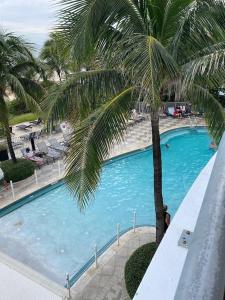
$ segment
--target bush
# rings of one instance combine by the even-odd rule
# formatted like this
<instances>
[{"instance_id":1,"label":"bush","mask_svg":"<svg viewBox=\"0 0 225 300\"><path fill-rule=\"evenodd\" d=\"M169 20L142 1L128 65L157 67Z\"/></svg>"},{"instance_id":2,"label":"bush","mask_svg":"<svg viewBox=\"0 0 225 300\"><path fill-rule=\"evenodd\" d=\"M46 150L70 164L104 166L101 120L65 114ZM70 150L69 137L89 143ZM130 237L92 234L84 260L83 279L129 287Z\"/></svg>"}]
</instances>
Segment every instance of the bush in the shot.
<instances>
[{"instance_id":1,"label":"bush","mask_svg":"<svg viewBox=\"0 0 225 300\"><path fill-rule=\"evenodd\" d=\"M13 100L9 102L8 103L8 109L10 114L13 115L18 115L30 112L30 110L29 110L24 102L25 101L23 101L18 98L18 99Z\"/></svg>"},{"instance_id":2,"label":"bush","mask_svg":"<svg viewBox=\"0 0 225 300\"><path fill-rule=\"evenodd\" d=\"M133 298L147 269L156 250L156 244L154 243L148 243L137 249L131 256L127 262L125 268L125 278L126 288L128 293L131 298Z\"/></svg>"},{"instance_id":3,"label":"bush","mask_svg":"<svg viewBox=\"0 0 225 300\"><path fill-rule=\"evenodd\" d=\"M35 166L31 161L23 159L17 159L17 163L13 163L12 160L8 160L0 163L0 167L2 170L4 174L4 179L8 182L10 182L11 179L14 183L15 182L25 179L34 174Z\"/></svg>"},{"instance_id":4,"label":"bush","mask_svg":"<svg viewBox=\"0 0 225 300\"><path fill-rule=\"evenodd\" d=\"M0 138L3 138L5 135L4 130L1 125L0 123Z\"/></svg>"},{"instance_id":5,"label":"bush","mask_svg":"<svg viewBox=\"0 0 225 300\"><path fill-rule=\"evenodd\" d=\"M0 143L0 151L3 151L8 149L7 144L3 143Z\"/></svg>"}]
</instances>

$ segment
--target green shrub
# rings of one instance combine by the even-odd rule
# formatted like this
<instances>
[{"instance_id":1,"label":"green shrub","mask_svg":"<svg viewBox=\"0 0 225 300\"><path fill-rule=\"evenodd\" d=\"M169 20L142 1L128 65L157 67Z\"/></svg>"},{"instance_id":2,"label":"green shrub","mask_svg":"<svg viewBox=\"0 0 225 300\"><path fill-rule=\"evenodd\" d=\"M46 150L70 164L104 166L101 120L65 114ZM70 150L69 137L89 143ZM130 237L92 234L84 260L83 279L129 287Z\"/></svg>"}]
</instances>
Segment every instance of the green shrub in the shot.
<instances>
[{"instance_id":1,"label":"green shrub","mask_svg":"<svg viewBox=\"0 0 225 300\"><path fill-rule=\"evenodd\" d=\"M147 269L156 250L156 244L154 243L148 243L137 249L131 256L127 262L125 268L125 278L126 288L128 293L131 298L133 298Z\"/></svg>"},{"instance_id":2,"label":"green shrub","mask_svg":"<svg viewBox=\"0 0 225 300\"><path fill-rule=\"evenodd\" d=\"M18 98L18 99L13 100L9 102L8 103L8 110L11 115L17 115L24 114L30 112L30 110L29 110L24 102L25 101L23 101Z\"/></svg>"},{"instance_id":3,"label":"green shrub","mask_svg":"<svg viewBox=\"0 0 225 300\"><path fill-rule=\"evenodd\" d=\"M8 149L7 144L3 143L0 143L0 151L3 151Z\"/></svg>"},{"instance_id":4,"label":"green shrub","mask_svg":"<svg viewBox=\"0 0 225 300\"><path fill-rule=\"evenodd\" d=\"M5 135L4 130L1 125L0 123L0 138L3 138Z\"/></svg>"},{"instance_id":5,"label":"green shrub","mask_svg":"<svg viewBox=\"0 0 225 300\"><path fill-rule=\"evenodd\" d=\"M9 183L11 179L14 183L15 182L25 179L30 176L34 174L35 166L31 161L23 159L17 159L17 163L13 163L12 160L8 160L0 163L0 167L2 170L4 174L4 179Z\"/></svg>"}]
</instances>

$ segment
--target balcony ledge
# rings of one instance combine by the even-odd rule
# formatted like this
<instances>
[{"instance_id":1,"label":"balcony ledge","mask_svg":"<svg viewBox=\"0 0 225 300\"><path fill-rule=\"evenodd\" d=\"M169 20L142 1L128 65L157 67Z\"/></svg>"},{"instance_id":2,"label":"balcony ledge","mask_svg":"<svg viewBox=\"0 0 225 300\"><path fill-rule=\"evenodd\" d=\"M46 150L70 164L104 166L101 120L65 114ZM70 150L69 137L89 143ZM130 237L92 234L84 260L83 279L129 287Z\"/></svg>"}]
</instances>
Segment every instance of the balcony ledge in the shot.
<instances>
[{"instance_id":1,"label":"balcony ledge","mask_svg":"<svg viewBox=\"0 0 225 300\"><path fill-rule=\"evenodd\" d=\"M202 171L193 184L183 201L173 219L147 271L140 285L134 298L134 300L145 300L149 299L160 300L172 300L175 296L177 288L188 252L188 249L178 246L178 242L184 229L193 232L197 221L204 197L209 180L215 160L217 154L215 154Z\"/></svg>"}]
</instances>

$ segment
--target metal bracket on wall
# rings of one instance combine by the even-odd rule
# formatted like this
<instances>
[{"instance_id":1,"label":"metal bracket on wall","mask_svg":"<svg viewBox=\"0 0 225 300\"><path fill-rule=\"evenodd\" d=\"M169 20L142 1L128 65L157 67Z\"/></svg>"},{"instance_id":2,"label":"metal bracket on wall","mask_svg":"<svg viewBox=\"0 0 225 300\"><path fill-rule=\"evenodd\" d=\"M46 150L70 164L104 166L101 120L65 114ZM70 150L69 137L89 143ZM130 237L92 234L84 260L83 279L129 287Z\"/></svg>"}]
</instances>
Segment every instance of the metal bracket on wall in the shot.
<instances>
[{"instance_id":1,"label":"metal bracket on wall","mask_svg":"<svg viewBox=\"0 0 225 300\"><path fill-rule=\"evenodd\" d=\"M188 230L183 230L183 231L180 238L178 242L178 246L186 248L188 248L190 244L193 232L192 232Z\"/></svg>"}]
</instances>

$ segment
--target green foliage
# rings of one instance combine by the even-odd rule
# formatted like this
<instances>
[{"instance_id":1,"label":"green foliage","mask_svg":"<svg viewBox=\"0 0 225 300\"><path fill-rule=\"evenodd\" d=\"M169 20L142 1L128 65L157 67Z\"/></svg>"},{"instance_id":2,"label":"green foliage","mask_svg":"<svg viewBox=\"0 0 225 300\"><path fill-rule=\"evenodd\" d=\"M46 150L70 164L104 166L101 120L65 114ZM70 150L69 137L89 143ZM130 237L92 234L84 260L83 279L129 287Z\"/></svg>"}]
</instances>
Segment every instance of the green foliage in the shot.
<instances>
[{"instance_id":1,"label":"green foliage","mask_svg":"<svg viewBox=\"0 0 225 300\"><path fill-rule=\"evenodd\" d=\"M17 159L17 163L15 163L11 160L8 160L0 163L0 167L3 171L5 180L8 182L11 180L14 182L18 182L19 181L27 178L34 174L35 166L31 161L23 159Z\"/></svg>"},{"instance_id":2,"label":"green foliage","mask_svg":"<svg viewBox=\"0 0 225 300\"><path fill-rule=\"evenodd\" d=\"M35 120L37 117L38 116L32 113L25 113L27 114L23 114L16 116L12 117L9 121L10 126L11 125L15 125L23 122L27 122Z\"/></svg>"},{"instance_id":3,"label":"green foliage","mask_svg":"<svg viewBox=\"0 0 225 300\"><path fill-rule=\"evenodd\" d=\"M151 261L153 256L154 256L156 249L156 244L154 243L150 243L144 245L135 251L131 256L127 262L125 268L125 278L126 288L128 293L132 300L138 288Z\"/></svg>"},{"instance_id":4,"label":"green foliage","mask_svg":"<svg viewBox=\"0 0 225 300\"><path fill-rule=\"evenodd\" d=\"M4 130L2 126L1 125L0 123L0 138L3 138L4 136Z\"/></svg>"},{"instance_id":5,"label":"green foliage","mask_svg":"<svg viewBox=\"0 0 225 300\"><path fill-rule=\"evenodd\" d=\"M8 104L8 110L9 114L14 115L19 115L24 114L30 112L30 110L29 110L24 102L25 101L23 101L19 99L14 99L16 100L9 101Z\"/></svg>"},{"instance_id":6,"label":"green foliage","mask_svg":"<svg viewBox=\"0 0 225 300\"><path fill-rule=\"evenodd\" d=\"M68 60L68 56L67 52L65 48L65 45L61 40L59 35L55 33L52 33L50 39L46 41L42 49L40 54L40 58L43 62L48 76L48 79L53 80L56 74L58 77L59 81L63 81L62 80L68 73L69 64Z\"/></svg>"},{"instance_id":7,"label":"green foliage","mask_svg":"<svg viewBox=\"0 0 225 300\"><path fill-rule=\"evenodd\" d=\"M37 99L41 98L43 94L43 90L37 81L37 77L44 73L38 61L34 57L32 53L33 47L22 38L6 32L0 29L0 105L0 122L8 141L10 154L14 163L16 159L14 151L10 141L9 118L10 115L8 109L7 103L5 98L9 91L14 94L16 98L24 102L26 107L31 111L40 113L41 109ZM15 108L10 107L14 111Z\"/></svg>"},{"instance_id":8,"label":"green foliage","mask_svg":"<svg viewBox=\"0 0 225 300\"><path fill-rule=\"evenodd\" d=\"M152 110L156 111L161 105L161 94L174 95L174 99L184 99L192 102L194 106L204 111L208 126L216 141L219 141L225 129L225 115L221 106L209 90L223 86L225 81L225 56L224 52L225 44L225 1L206 0L202 1L190 0L173 0L169 1L149 0L73 0L61 0L59 25L60 35L74 59L80 65L86 65L94 57L98 57L100 69L83 73L79 72L69 77L67 81L54 87L45 101L45 106L50 120L59 121L65 117L69 119L74 129L71 138L71 150L67 158L67 172L69 185L78 200L79 206L83 208L87 203L97 186L102 164L116 141L120 141L124 132L124 127L129 116L135 99L140 99L149 104ZM133 91L128 93L124 97L123 91Z\"/></svg>"},{"instance_id":9,"label":"green foliage","mask_svg":"<svg viewBox=\"0 0 225 300\"><path fill-rule=\"evenodd\" d=\"M0 143L0 151L7 150L7 145L4 143Z\"/></svg>"},{"instance_id":10,"label":"green foliage","mask_svg":"<svg viewBox=\"0 0 225 300\"><path fill-rule=\"evenodd\" d=\"M76 130L77 130L77 139L71 141L69 154L66 159L68 164L68 167L66 179L71 191L75 191L78 196L77 199L79 207L82 209L87 205L99 181L101 172L101 164L104 159L106 159L114 139L118 142L122 141L123 132L126 128L126 121L129 115L130 101L132 93L132 88L128 88L120 92L98 108L80 123ZM85 185L82 183L85 177ZM92 171L94 165L95 172Z\"/></svg>"}]
</instances>

